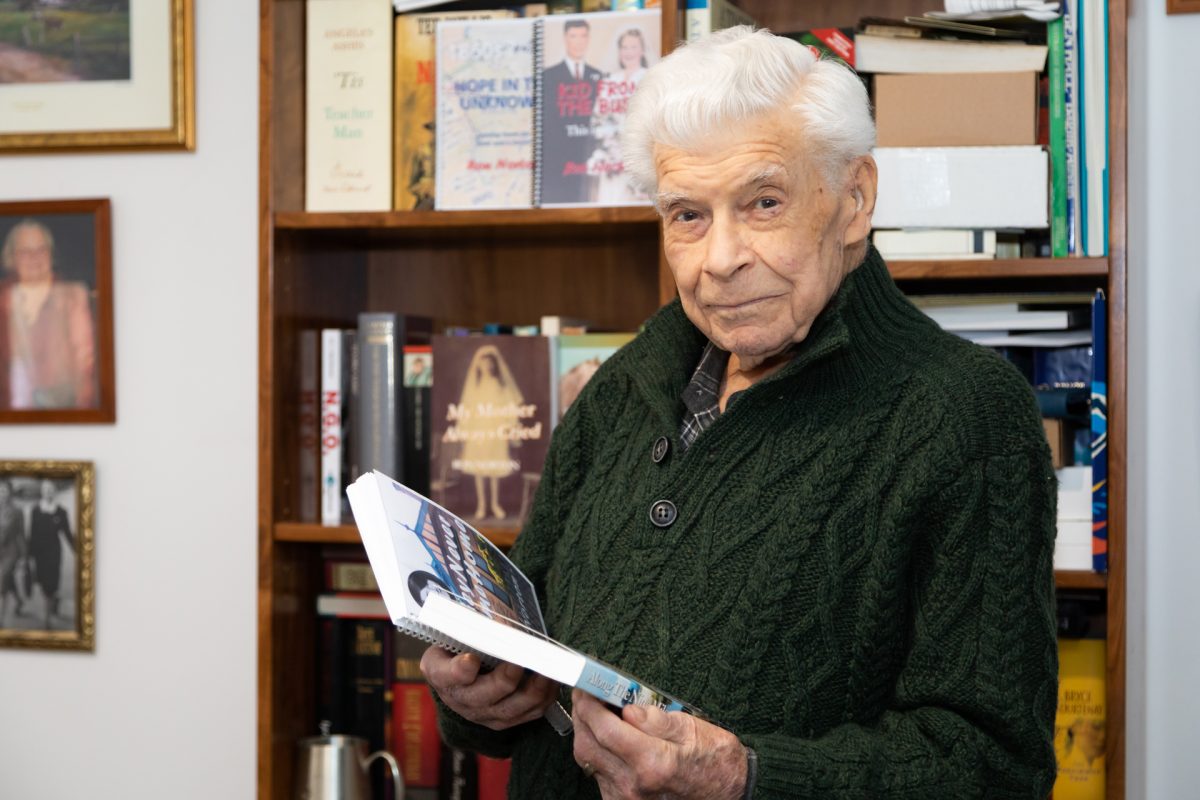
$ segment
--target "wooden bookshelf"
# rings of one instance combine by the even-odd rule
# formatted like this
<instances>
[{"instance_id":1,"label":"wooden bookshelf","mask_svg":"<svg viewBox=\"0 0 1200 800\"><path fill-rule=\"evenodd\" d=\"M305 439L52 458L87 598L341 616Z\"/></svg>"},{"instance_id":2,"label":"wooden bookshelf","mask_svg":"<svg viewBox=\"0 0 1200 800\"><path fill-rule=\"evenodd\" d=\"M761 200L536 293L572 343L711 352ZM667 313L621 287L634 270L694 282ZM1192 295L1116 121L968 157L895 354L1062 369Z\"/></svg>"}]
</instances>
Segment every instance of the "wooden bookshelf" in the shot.
<instances>
[{"instance_id":1,"label":"wooden bookshelf","mask_svg":"<svg viewBox=\"0 0 1200 800\"><path fill-rule=\"evenodd\" d=\"M259 410L258 599L258 797L262 800L291 800L296 740L315 733L315 599L321 584L321 551L324 546L359 544L352 526L329 527L297 522L296 355L298 330L321 326L350 326L360 311L389 310L433 316L435 324L479 325L499 319L524 320L550 313L584 317L605 328L633 330L674 292L663 261L657 216L651 208L542 209L511 211L308 213L303 211L304 96L304 0L260 0ZM998 285L1025 290L1104 287L1109 297L1109 573L1056 572L1058 588L1099 593L1106 598L1108 617L1108 798L1124 798L1125 641L1126 281L1125 219L1126 0L1110 2L1110 256L1103 258L895 262L889 267L906 289L957 292ZM863 16L900 17L929 10L928 0L737 0L765 27L781 32L820 27L850 27ZM663 0L665 53L682 37L682 0ZM515 538L514 531L486 530L504 546Z\"/></svg>"}]
</instances>

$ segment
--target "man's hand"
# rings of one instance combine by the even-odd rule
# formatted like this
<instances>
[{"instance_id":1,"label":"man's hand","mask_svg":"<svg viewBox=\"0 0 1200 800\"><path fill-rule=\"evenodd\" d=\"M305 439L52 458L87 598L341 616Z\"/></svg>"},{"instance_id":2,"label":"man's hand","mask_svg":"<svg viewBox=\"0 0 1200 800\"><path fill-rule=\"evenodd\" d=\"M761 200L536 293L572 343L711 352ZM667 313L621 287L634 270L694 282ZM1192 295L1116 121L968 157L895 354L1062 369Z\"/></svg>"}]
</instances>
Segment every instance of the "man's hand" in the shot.
<instances>
[{"instance_id":1,"label":"man's hand","mask_svg":"<svg viewBox=\"0 0 1200 800\"><path fill-rule=\"evenodd\" d=\"M440 647L431 645L422 656L421 669L428 682L447 706L464 718L493 730L502 730L540 718L556 698L557 684L542 676L531 673L527 675L522 667L505 662L488 673L480 673L481 661L472 654L455 655Z\"/></svg>"},{"instance_id":2,"label":"man's hand","mask_svg":"<svg viewBox=\"0 0 1200 800\"><path fill-rule=\"evenodd\" d=\"M574 753L576 761L597 779L603 797L607 800L635 798L702 798L706 800L738 800L743 796L747 777L747 751L732 733L683 712L666 712L654 707L626 706L619 715L588 694L576 689L573 693Z\"/></svg>"}]
</instances>

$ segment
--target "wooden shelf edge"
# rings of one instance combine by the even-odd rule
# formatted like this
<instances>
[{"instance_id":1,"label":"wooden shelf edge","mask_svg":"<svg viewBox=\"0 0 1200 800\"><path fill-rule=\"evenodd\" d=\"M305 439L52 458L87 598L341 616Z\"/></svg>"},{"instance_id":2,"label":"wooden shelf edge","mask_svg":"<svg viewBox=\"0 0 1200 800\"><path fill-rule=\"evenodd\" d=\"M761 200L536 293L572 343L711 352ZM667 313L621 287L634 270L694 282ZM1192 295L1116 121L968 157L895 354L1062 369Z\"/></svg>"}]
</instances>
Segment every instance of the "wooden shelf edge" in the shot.
<instances>
[{"instance_id":1,"label":"wooden shelf edge","mask_svg":"<svg viewBox=\"0 0 1200 800\"><path fill-rule=\"evenodd\" d=\"M497 210L358 212L277 212L274 216L275 227L279 229L298 230L387 229L422 230L491 227L529 227L604 224L658 224L659 217L652 207L631 206L627 207L605 207Z\"/></svg>"},{"instance_id":2,"label":"wooden shelf edge","mask_svg":"<svg viewBox=\"0 0 1200 800\"><path fill-rule=\"evenodd\" d=\"M1044 258L977 260L947 260L893 261L888 263L889 270L895 280L1016 278L1039 277L1103 277L1108 275L1108 259L1103 257L1093 258Z\"/></svg>"},{"instance_id":3,"label":"wooden shelf edge","mask_svg":"<svg viewBox=\"0 0 1200 800\"><path fill-rule=\"evenodd\" d=\"M285 522L277 522L274 526L274 540L278 542L317 544L360 544L361 540L357 528L352 525L327 526L315 523ZM502 549L511 548L520 530L512 528L491 528L486 526L478 528L488 539Z\"/></svg>"},{"instance_id":4,"label":"wooden shelf edge","mask_svg":"<svg viewBox=\"0 0 1200 800\"><path fill-rule=\"evenodd\" d=\"M1058 589L1088 589L1105 590L1108 585L1107 574L1088 571L1064 570L1055 570L1055 584Z\"/></svg>"}]
</instances>

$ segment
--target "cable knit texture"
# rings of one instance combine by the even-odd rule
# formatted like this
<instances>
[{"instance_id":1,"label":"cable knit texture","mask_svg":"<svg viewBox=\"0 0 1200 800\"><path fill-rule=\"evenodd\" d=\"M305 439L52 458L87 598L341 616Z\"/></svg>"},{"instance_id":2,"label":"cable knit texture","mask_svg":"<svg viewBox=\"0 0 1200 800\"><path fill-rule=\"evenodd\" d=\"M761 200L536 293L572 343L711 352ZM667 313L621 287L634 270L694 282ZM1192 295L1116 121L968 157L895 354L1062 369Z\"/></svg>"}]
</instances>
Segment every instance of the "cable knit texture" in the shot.
<instances>
[{"instance_id":1,"label":"cable knit texture","mask_svg":"<svg viewBox=\"0 0 1200 800\"><path fill-rule=\"evenodd\" d=\"M681 395L706 341L675 302L658 313L638 338L602 366L556 432L533 513L512 555L536 583L552 635L700 708L758 753L757 798L1046 798L1055 774L1052 735L1057 680L1052 559L1057 488L1036 405L1023 378L997 355L943 332L903 297L873 249L824 311L788 366L749 389L684 453L678 443ZM442 735L458 746L515 757L509 795L518 798L598 798L598 787L573 763L571 737L559 738L543 720L497 734L441 708ZM660 498L674 502L679 516L667 529L652 525L649 509ZM651 449L661 435L673 442L667 458L653 463Z\"/></svg>"}]
</instances>

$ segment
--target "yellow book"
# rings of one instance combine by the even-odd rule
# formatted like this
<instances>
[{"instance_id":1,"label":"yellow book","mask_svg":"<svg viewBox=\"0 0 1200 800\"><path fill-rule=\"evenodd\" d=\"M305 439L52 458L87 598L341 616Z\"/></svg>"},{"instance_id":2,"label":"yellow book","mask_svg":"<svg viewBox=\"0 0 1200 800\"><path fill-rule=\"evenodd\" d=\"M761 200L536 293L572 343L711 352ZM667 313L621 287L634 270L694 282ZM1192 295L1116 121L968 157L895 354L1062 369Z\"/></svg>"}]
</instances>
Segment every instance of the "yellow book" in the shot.
<instances>
[{"instance_id":1,"label":"yellow book","mask_svg":"<svg viewBox=\"0 0 1200 800\"><path fill-rule=\"evenodd\" d=\"M1106 715L1105 682L1106 653L1104 640L1088 639L1059 639L1060 663L1059 700L1055 726L1055 745L1058 773L1053 792L1053 800L1102 800L1105 796L1105 735Z\"/></svg>"},{"instance_id":2,"label":"yellow book","mask_svg":"<svg viewBox=\"0 0 1200 800\"><path fill-rule=\"evenodd\" d=\"M435 184L435 37L438 21L447 20L506 18L517 16L514 11L480 11L400 14L395 20L394 147L394 207L398 210L430 210L434 208Z\"/></svg>"}]
</instances>

